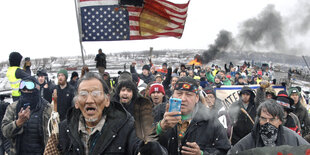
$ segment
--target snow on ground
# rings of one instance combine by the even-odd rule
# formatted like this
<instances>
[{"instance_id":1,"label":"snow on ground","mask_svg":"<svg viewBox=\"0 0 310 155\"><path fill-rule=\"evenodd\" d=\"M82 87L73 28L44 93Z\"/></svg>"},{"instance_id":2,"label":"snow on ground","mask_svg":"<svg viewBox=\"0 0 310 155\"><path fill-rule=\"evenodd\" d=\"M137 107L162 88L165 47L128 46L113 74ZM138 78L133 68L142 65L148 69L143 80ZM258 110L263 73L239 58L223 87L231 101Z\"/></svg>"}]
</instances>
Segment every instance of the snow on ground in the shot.
<instances>
[{"instance_id":1,"label":"snow on ground","mask_svg":"<svg viewBox=\"0 0 310 155\"><path fill-rule=\"evenodd\" d=\"M310 93L310 82L306 81L304 81L296 79L292 79L292 86L297 86L301 87L303 91L309 91Z\"/></svg>"}]
</instances>

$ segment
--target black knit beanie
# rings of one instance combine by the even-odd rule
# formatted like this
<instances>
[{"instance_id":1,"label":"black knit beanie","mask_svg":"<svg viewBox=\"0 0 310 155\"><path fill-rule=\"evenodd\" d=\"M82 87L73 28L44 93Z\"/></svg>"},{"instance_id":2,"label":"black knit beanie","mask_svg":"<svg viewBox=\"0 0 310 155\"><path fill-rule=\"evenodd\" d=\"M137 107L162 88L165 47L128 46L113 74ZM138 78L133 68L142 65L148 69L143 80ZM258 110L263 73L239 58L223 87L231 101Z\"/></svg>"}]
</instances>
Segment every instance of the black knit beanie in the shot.
<instances>
[{"instance_id":1,"label":"black knit beanie","mask_svg":"<svg viewBox=\"0 0 310 155\"><path fill-rule=\"evenodd\" d=\"M22 55L18 52L11 52L9 56L9 60L10 66L20 66L21 61L22 59Z\"/></svg>"}]
</instances>

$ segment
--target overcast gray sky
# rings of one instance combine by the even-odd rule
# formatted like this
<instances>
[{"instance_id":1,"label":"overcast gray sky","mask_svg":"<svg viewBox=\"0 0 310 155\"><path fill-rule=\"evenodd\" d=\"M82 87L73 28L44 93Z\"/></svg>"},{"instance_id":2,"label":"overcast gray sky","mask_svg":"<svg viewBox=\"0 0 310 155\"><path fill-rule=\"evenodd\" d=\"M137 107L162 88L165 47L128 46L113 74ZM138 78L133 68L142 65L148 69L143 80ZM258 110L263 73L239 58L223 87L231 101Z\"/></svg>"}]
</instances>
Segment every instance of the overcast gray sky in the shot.
<instances>
[{"instance_id":1,"label":"overcast gray sky","mask_svg":"<svg viewBox=\"0 0 310 155\"><path fill-rule=\"evenodd\" d=\"M7 0L1 2L0 9L0 17L1 21L0 28L0 61L7 60L10 52L17 51L21 53L24 57L29 56L32 58L38 58L56 56L72 56L81 55L79 42L74 0L56 0L50 1L34 0L30 1L18 0ZM232 32L234 36L238 34L240 24L246 20L255 17L269 4L274 4L276 10L280 12L285 19L293 17L292 15L298 6L297 6L300 1L306 2L308 0L215 0L191 0L189 7L187 19L182 39L168 38L161 38L153 40L125 41L89 42L84 42L83 44L87 54L96 54L98 48L102 48L105 53L126 51L145 50L152 46L156 49L207 49L209 44L213 43L219 31L223 29ZM297 37L296 46L301 46L309 50L310 45L302 38L309 38L309 34L307 30L306 33ZM188 2L185 0L169 0L177 3ZM307 54L304 51L299 54Z\"/></svg>"}]
</instances>

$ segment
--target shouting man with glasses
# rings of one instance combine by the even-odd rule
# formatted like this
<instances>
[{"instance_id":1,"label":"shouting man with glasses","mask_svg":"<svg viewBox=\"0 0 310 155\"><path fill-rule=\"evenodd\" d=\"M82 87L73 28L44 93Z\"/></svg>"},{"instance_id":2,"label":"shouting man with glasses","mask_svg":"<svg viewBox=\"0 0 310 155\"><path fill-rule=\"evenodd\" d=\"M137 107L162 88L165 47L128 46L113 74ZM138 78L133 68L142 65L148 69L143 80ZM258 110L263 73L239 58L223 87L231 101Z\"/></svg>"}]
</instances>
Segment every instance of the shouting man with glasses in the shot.
<instances>
[{"instance_id":1,"label":"shouting man with glasses","mask_svg":"<svg viewBox=\"0 0 310 155\"><path fill-rule=\"evenodd\" d=\"M273 100L268 100L260 104L257 111L257 115L255 123L251 133L250 133L239 141L230 151L229 153L235 154L242 151L258 147L273 147L283 145L295 146L306 145L310 145L303 138L293 131L282 125L284 117L284 111L280 104L278 104Z\"/></svg>"},{"instance_id":2,"label":"shouting man with glasses","mask_svg":"<svg viewBox=\"0 0 310 155\"><path fill-rule=\"evenodd\" d=\"M145 143L136 137L133 117L124 108L121 104L116 101L110 101L109 89L107 85L99 74L89 72L86 74L79 80L76 94L74 98L75 106L68 111L66 120L62 121L59 126L59 145L58 147L60 152L65 155L72 154L84 154L88 155L109 154L122 154L131 155L139 153L143 154L161 154L165 153L165 149L156 141L152 141Z\"/></svg>"},{"instance_id":3,"label":"shouting man with glasses","mask_svg":"<svg viewBox=\"0 0 310 155\"><path fill-rule=\"evenodd\" d=\"M3 135L11 141L10 154L26 154L39 155L43 154L44 149L47 142L48 136L47 128L48 120L50 116L52 109L49 103L44 99L40 97L39 89L40 89L38 81L33 77L29 76L21 80L19 87L21 94L19 100L13 103L8 106L2 123L2 127Z\"/></svg>"}]
</instances>

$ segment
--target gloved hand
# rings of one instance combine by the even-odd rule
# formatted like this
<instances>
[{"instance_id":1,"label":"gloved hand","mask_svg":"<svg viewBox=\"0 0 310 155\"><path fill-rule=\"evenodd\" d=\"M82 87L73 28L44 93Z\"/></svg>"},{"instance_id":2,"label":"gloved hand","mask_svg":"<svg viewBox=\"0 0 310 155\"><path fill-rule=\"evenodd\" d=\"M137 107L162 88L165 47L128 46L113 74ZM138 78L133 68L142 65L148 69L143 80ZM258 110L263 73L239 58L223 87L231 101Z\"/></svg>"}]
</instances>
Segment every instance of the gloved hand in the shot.
<instances>
[{"instance_id":1,"label":"gloved hand","mask_svg":"<svg viewBox=\"0 0 310 155\"><path fill-rule=\"evenodd\" d=\"M264 80L265 81L262 81L259 83L261 88L266 89L264 88L268 88L270 85L270 83L269 82Z\"/></svg>"}]
</instances>

